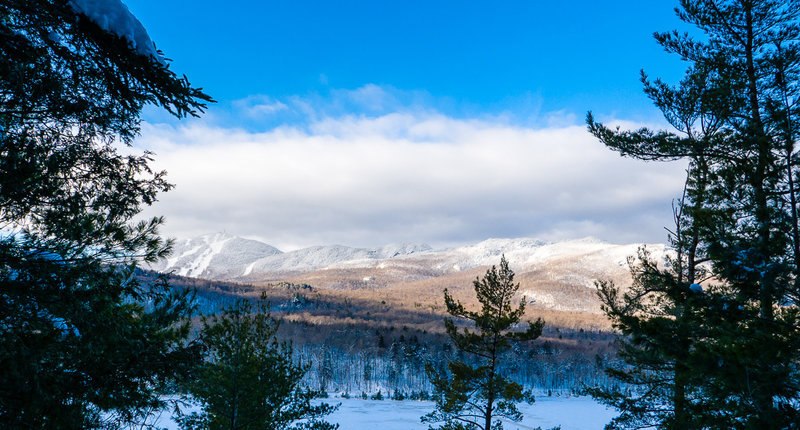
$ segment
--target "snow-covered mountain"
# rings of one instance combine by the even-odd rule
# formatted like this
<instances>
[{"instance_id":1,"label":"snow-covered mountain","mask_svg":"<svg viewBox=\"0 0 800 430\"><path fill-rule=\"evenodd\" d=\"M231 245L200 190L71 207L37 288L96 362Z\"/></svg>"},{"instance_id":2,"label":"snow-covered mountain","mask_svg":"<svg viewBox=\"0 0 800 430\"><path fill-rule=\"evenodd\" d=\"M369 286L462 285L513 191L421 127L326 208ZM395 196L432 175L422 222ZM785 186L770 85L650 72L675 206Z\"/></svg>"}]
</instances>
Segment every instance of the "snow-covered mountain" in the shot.
<instances>
[{"instance_id":1,"label":"snow-covered mountain","mask_svg":"<svg viewBox=\"0 0 800 430\"><path fill-rule=\"evenodd\" d=\"M319 270L343 264L354 264L365 267L377 261L381 261L431 250L430 246L423 244L404 243L387 245L379 248L355 248L338 245L309 247L289 252L283 252L276 248L259 241L237 237L224 233L213 233L193 238L176 241L170 257L150 267L154 270L165 272L171 272L179 275L214 280L258 280L266 275L298 273Z\"/></svg>"},{"instance_id":2,"label":"snow-covered mountain","mask_svg":"<svg viewBox=\"0 0 800 430\"><path fill-rule=\"evenodd\" d=\"M195 238L180 240L175 242L171 256L150 267L155 270L165 272L172 272L181 276L218 280L234 279L247 274L245 270L256 261L265 257L283 254L279 249L258 241L240 238L224 233L216 233L200 236Z\"/></svg>"},{"instance_id":3,"label":"snow-covered mountain","mask_svg":"<svg viewBox=\"0 0 800 430\"><path fill-rule=\"evenodd\" d=\"M636 254L641 244L616 245L590 238L558 242L547 242L529 238L507 239L489 239L472 245L442 250L434 250L426 244L404 243L388 245L378 248L357 248L338 245L310 247L288 252L283 252L265 243L220 233L215 233L177 242L171 257L151 267L156 270L175 273L179 275L215 280L255 282L322 271L376 271L389 272L393 270L410 279L409 273L425 277L434 277L499 264L501 255L505 255L514 270L518 273L546 271L548 276L569 284L591 286L597 276L607 273L618 276L627 273L627 258ZM654 259L663 260L665 253L664 245L659 244L646 245Z\"/></svg>"},{"instance_id":4,"label":"snow-covered mountain","mask_svg":"<svg viewBox=\"0 0 800 430\"><path fill-rule=\"evenodd\" d=\"M490 239L471 245L438 252L435 258L438 262L435 268L446 271L458 271L497 264L503 254L516 272L529 271L538 267L552 265L566 260L595 268L627 266L627 256L635 255L642 244L634 244L616 245L590 238L586 238L559 242L545 242L540 240L525 238L517 239ZM653 253L653 258L662 258L664 250L663 245L646 245Z\"/></svg>"}]
</instances>

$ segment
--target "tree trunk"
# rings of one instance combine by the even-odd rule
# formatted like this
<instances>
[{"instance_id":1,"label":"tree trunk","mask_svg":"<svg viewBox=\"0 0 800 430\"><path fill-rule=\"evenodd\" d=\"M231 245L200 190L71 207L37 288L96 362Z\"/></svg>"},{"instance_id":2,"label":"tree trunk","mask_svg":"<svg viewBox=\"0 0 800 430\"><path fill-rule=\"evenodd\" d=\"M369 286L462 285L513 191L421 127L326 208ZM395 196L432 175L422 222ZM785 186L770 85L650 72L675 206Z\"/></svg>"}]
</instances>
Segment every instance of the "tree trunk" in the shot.
<instances>
[{"instance_id":1,"label":"tree trunk","mask_svg":"<svg viewBox=\"0 0 800 430\"><path fill-rule=\"evenodd\" d=\"M770 256L770 238L771 222L767 194L765 188L766 174L770 153L770 140L765 132L760 112L760 107L758 96L757 78L754 60L754 28L752 6L748 3L745 7L746 31L746 44L745 49L751 120L751 133L757 147L757 163L752 182L754 187L755 213L755 220L757 225L758 249L766 261ZM755 425L766 430L775 426L774 416L773 393L777 387L768 387L765 381L756 381L753 395L758 411ZM774 288L772 281L761 276L759 287L760 317L766 323L774 321ZM775 361L769 356L765 362L770 363Z\"/></svg>"}]
</instances>

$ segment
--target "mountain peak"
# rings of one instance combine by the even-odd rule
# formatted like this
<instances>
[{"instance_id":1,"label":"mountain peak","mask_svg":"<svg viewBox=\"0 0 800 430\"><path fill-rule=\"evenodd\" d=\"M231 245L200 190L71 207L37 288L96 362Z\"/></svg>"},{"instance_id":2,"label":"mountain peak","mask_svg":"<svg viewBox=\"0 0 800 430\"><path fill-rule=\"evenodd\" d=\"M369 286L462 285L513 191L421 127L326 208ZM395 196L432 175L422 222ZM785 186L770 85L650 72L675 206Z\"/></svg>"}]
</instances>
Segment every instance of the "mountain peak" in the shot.
<instances>
[{"instance_id":1,"label":"mountain peak","mask_svg":"<svg viewBox=\"0 0 800 430\"><path fill-rule=\"evenodd\" d=\"M246 239L223 232L215 232L188 239L179 240L175 242L172 253L168 258L150 266L152 269L164 272L174 272L180 276L200 277L210 279L232 279L242 275L253 262L268 255L282 254L277 248L256 240Z\"/></svg>"}]
</instances>

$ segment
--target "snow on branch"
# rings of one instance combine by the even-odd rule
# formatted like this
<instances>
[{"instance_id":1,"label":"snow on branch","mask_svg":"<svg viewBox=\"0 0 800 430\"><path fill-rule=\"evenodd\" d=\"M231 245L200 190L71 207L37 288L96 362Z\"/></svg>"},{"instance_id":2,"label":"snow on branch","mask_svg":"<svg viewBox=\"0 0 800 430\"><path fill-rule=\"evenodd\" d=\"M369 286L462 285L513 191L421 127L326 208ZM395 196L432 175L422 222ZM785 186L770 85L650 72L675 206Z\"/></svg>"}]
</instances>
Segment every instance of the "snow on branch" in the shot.
<instances>
[{"instance_id":1,"label":"snow on branch","mask_svg":"<svg viewBox=\"0 0 800 430\"><path fill-rule=\"evenodd\" d=\"M104 30L115 34L129 42L132 48L142 55L150 56L163 65L164 60L157 52L154 44L143 25L120 0L71 0L68 5L77 13L84 15L94 22Z\"/></svg>"}]
</instances>

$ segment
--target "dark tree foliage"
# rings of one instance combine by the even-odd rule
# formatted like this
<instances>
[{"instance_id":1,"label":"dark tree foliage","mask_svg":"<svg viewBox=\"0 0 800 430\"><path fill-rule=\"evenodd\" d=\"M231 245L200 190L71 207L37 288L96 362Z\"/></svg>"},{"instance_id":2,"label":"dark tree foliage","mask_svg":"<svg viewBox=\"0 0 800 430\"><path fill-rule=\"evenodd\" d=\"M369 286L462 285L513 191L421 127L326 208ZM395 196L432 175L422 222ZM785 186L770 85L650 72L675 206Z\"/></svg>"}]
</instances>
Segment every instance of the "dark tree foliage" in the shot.
<instances>
[{"instance_id":1,"label":"dark tree foliage","mask_svg":"<svg viewBox=\"0 0 800 430\"><path fill-rule=\"evenodd\" d=\"M690 352L701 336L698 310L700 289L684 281L672 270L660 269L650 257L646 249L641 249L638 260L630 259L633 286L624 293L610 282L597 282L603 310L625 337L620 339L619 355L626 364L620 367L607 368L607 373L624 384L625 389L604 387L589 389L589 393L603 402L619 409L620 413L607 428L694 428L702 394L696 385L701 375L692 372L695 357Z\"/></svg>"},{"instance_id":2,"label":"dark tree foliage","mask_svg":"<svg viewBox=\"0 0 800 430\"><path fill-rule=\"evenodd\" d=\"M157 193L170 188L162 173L150 170L151 154L123 155L116 148L129 144L139 131L139 115L144 105L155 103L178 117L196 114L210 98L171 71L165 62L136 52L126 39L105 31L87 17L75 12L66 0L0 0L0 233L0 428L82 428L113 427L140 420L147 408L162 406L157 394L170 380L183 375L199 358L198 347L185 343L189 329L184 317L190 313L190 299L184 294L172 294L163 280L142 286L133 275L137 262L159 259L170 249L157 235L160 218L131 223L141 206L154 203Z\"/></svg>"},{"instance_id":3,"label":"dark tree foliage","mask_svg":"<svg viewBox=\"0 0 800 430\"><path fill-rule=\"evenodd\" d=\"M266 303L262 300L256 310L247 299L240 299L236 304L225 309L221 315L204 318L200 338L207 351L207 359L188 386L188 392L202 404L202 412L178 418L184 429L233 430L264 430L311 429L322 430L339 428L321 419L326 415L334 411L335 407L323 403L316 405L310 404L318 392L300 387L300 382L310 366L292 363L292 344L279 342L275 336L280 323L271 317Z\"/></svg>"},{"instance_id":4,"label":"dark tree foliage","mask_svg":"<svg viewBox=\"0 0 800 430\"><path fill-rule=\"evenodd\" d=\"M667 259L668 268L660 268L645 249L640 250L638 260L631 258L629 262L633 281L632 288L624 293L612 283L602 281L597 283L603 310L624 336L620 341L620 356L627 363L625 367L608 369L609 374L625 384L626 388L633 387L634 392L606 388L590 389L590 393L598 399L617 408L622 413L610 423L609 428L639 428L651 426L681 429L695 427L701 396L691 370L695 367L690 353L701 334L699 311L703 304L698 295L702 291L699 283L707 281L708 272L702 264L708 261L705 244L700 240L703 221L710 213L708 187L711 177L705 152L709 147L712 135L719 128L719 120L708 112L717 100L703 91L710 77L696 69L690 70L677 88L670 87L659 81L651 83L644 79L645 89L664 113L668 121L681 133L681 137L662 133L656 140L667 147L682 147L690 161L683 197L674 206L674 229L670 231L670 244L676 255ZM636 155L644 159L669 160L670 156L655 156L653 151ZM607 129L596 125L590 115L590 125L595 133L610 133ZM639 131L637 137L629 138L634 141L650 131Z\"/></svg>"},{"instance_id":5,"label":"dark tree foliage","mask_svg":"<svg viewBox=\"0 0 800 430\"><path fill-rule=\"evenodd\" d=\"M444 291L445 304L449 315L474 323L475 329L464 328L459 330L455 319L445 318L446 332L458 349L475 357L480 364L476 367L462 361L452 361L448 363L449 374L440 374L432 365L425 368L434 387L436 410L422 417L423 422L444 422L438 429L449 430L502 430L501 418L517 421L523 419L515 403L534 401L532 394L517 383L507 379L497 371L504 352L516 341L532 341L541 335L544 322L540 319L528 324L526 331L513 331L514 326L519 323L525 312L524 298L518 307L512 308L511 302L520 285L514 282L514 272L509 269L507 261L503 255L499 270L494 265L482 278L474 281L476 296L482 306L479 312L467 310L462 303L454 300L447 290Z\"/></svg>"},{"instance_id":6,"label":"dark tree foliage","mask_svg":"<svg viewBox=\"0 0 800 430\"><path fill-rule=\"evenodd\" d=\"M657 41L690 64L684 79L675 87L643 75L645 90L675 130L654 132L650 130L625 131L609 129L588 116L589 130L608 146L626 156L655 161L688 160L686 192L676 208L676 227L670 237L676 254L667 268L660 268L645 255L633 266L634 286L626 293L606 281L598 284L605 311L625 337L622 352L629 366L611 370L613 376L636 387L633 393L596 391L598 398L622 410L622 415L609 427L634 428L650 425L660 428L743 428L773 429L796 428L800 419L797 406L800 399L800 323L798 279L800 240L797 212L796 157L800 60L800 2L768 0L682 0L677 16L701 30L698 38L676 32L655 34Z\"/></svg>"}]
</instances>

